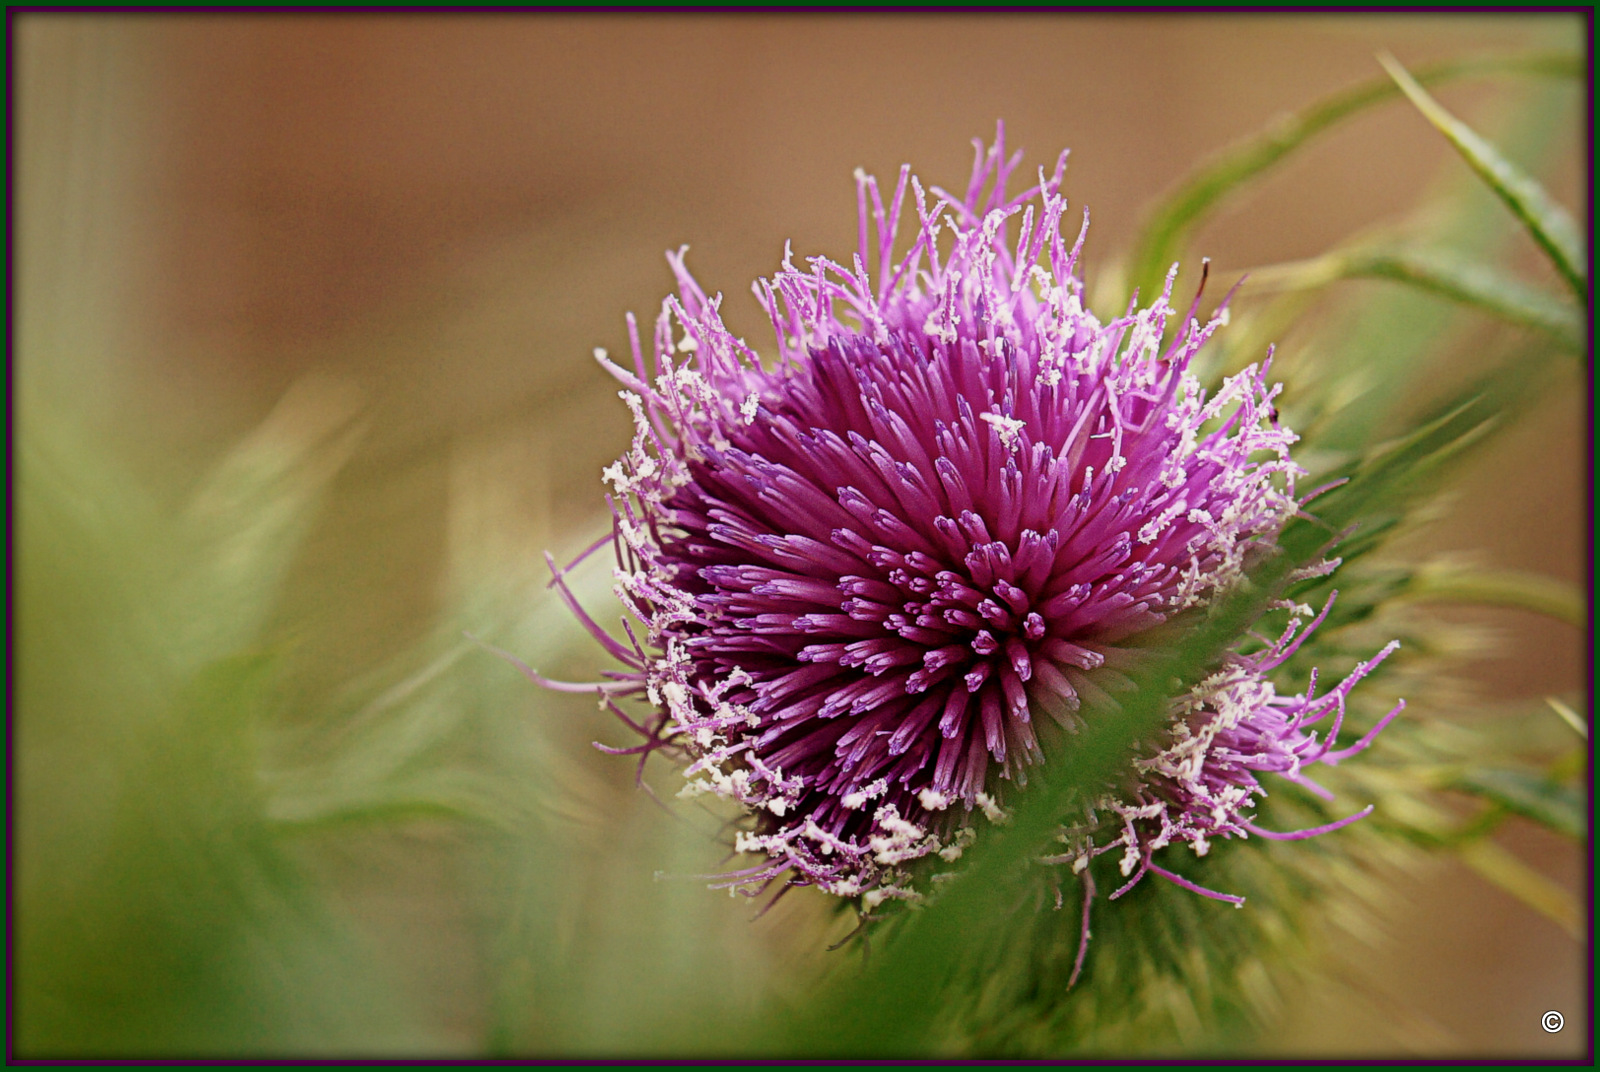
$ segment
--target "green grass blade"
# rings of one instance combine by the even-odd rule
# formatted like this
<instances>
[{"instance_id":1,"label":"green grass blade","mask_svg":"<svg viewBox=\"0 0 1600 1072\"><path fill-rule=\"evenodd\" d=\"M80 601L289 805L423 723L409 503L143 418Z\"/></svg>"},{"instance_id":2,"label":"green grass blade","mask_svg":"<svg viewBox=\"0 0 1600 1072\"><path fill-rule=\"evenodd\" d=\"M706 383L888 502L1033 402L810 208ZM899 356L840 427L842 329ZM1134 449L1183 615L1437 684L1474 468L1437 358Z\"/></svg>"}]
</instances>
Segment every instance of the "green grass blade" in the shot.
<instances>
[{"instance_id":1,"label":"green grass blade","mask_svg":"<svg viewBox=\"0 0 1600 1072\"><path fill-rule=\"evenodd\" d=\"M1573 218L1549 196L1541 185L1470 128L1449 113L1390 55L1378 57L1390 76L1427 120L1446 137L1473 169L1522 222L1537 243L1544 249L1580 303L1588 305L1588 290L1583 243Z\"/></svg>"},{"instance_id":2,"label":"green grass blade","mask_svg":"<svg viewBox=\"0 0 1600 1072\"><path fill-rule=\"evenodd\" d=\"M1449 254L1424 250L1356 248L1330 253L1310 260L1274 265L1248 273L1250 291L1259 293L1317 288L1339 280L1364 278L1383 279L1407 284L1473 308L1517 326L1541 332L1557 342L1566 351L1580 355L1586 351L1584 319L1579 308L1517 280Z\"/></svg>"},{"instance_id":3,"label":"green grass blade","mask_svg":"<svg viewBox=\"0 0 1600 1072\"><path fill-rule=\"evenodd\" d=\"M1418 571L1410 583L1399 590L1393 598L1423 601L1444 601L1508 607L1545 615L1581 628L1585 625L1587 608L1582 592L1577 586L1549 577L1520 571L1429 568Z\"/></svg>"},{"instance_id":4,"label":"green grass blade","mask_svg":"<svg viewBox=\"0 0 1600 1072\"><path fill-rule=\"evenodd\" d=\"M1589 812L1581 786L1558 784L1539 772L1505 768L1479 768L1463 771L1450 787L1490 800L1509 811L1526 817L1568 837L1578 839L1584 837L1587 828Z\"/></svg>"},{"instance_id":5,"label":"green grass blade","mask_svg":"<svg viewBox=\"0 0 1600 1072\"><path fill-rule=\"evenodd\" d=\"M1340 554L1347 563L1380 540L1386 526L1391 525L1414 501L1440 491L1444 470L1530 410L1552 382L1548 350L1508 361L1413 419L1411 430L1352 459L1315 476L1319 484L1343 478L1351 481L1314 500L1314 510L1321 523L1338 529L1360 520L1364 529L1342 544ZM1306 522L1298 518L1289 528Z\"/></svg>"},{"instance_id":6,"label":"green grass blade","mask_svg":"<svg viewBox=\"0 0 1600 1072\"><path fill-rule=\"evenodd\" d=\"M1581 941L1585 930L1584 913L1576 897L1560 885L1529 866L1491 839L1481 839L1462 846L1457 850L1458 857L1480 875L1560 926L1575 940Z\"/></svg>"},{"instance_id":7,"label":"green grass blade","mask_svg":"<svg viewBox=\"0 0 1600 1072\"><path fill-rule=\"evenodd\" d=\"M1135 244L1127 279L1147 295L1158 289L1170 264L1180 257L1187 238L1226 197L1315 137L1343 120L1400 95L1400 89L1390 80L1374 80L1327 96L1230 149L1200 167L1157 205ZM1509 74L1567 78L1585 75L1584 58L1567 53L1542 53L1488 56L1442 62L1418 70L1417 80L1426 86L1467 78Z\"/></svg>"},{"instance_id":8,"label":"green grass blade","mask_svg":"<svg viewBox=\"0 0 1600 1072\"><path fill-rule=\"evenodd\" d=\"M176 528L181 549L171 583L173 602L182 606L177 622L194 630L173 636L172 643L197 665L256 641L280 595L288 572L309 533L324 497L363 433L360 390L351 383L314 374L294 383L263 422L242 439L203 477Z\"/></svg>"},{"instance_id":9,"label":"green grass blade","mask_svg":"<svg viewBox=\"0 0 1600 1072\"><path fill-rule=\"evenodd\" d=\"M1586 741L1589 736L1588 725L1582 717L1568 705L1555 697L1546 697L1545 702L1571 729Z\"/></svg>"}]
</instances>

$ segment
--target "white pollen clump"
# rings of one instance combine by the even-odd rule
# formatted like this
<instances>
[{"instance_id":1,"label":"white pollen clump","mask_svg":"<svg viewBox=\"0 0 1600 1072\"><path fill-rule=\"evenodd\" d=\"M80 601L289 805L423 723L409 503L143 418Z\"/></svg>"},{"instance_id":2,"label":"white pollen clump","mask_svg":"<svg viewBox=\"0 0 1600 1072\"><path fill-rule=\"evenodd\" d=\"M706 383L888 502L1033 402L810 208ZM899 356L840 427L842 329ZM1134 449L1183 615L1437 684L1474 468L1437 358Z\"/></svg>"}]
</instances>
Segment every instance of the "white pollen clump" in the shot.
<instances>
[{"instance_id":1,"label":"white pollen clump","mask_svg":"<svg viewBox=\"0 0 1600 1072\"><path fill-rule=\"evenodd\" d=\"M958 859L963 855L964 851L976 838L976 831L970 827L961 827L956 832L950 844L940 849L937 854L949 863Z\"/></svg>"},{"instance_id":2,"label":"white pollen clump","mask_svg":"<svg viewBox=\"0 0 1600 1072\"><path fill-rule=\"evenodd\" d=\"M843 796L840 801L842 807L851 810L859 809L868 801L886 792L888 788L888 778L882 778L856 791Z\"/></svg>"},{"instance_id":3,"label":"white pollen clump","mask_svg":"<svg viewBox=\"0 0 1600 1072\"><path fill-rule=\"evenodd\" d=\"M975 796L974 800L989 821L998 824L1003 824L1009 821L1010 813L1001 808L995 799L983 792L979 792Z\"/></svg>"},{"instance_id":4,"label":"white pollen clump","mask_svg":"<svg viewBox=\"0 0 1600 1072\"><path fill-rule=\"evenodd\" d=\"M994 428L1000 438L1003 445L1010 449L1014 449L1022 431L1026 426L1023 420L991 411L979 415L980 419L984 421Z\"/></svg>"},{"instance_id":5,"label":"white pollen clump","mask_svg":"<svg viewBox=\"0 0 1600 1072\"><path fill-rule=\"evenodd\" d=\"M834 895L843 898L852 898L861 892L864 883L860 875L852 874L843 879L821 883L821 888Z\"/></svg>"},{"instance_id":6,"label":"white pollen clump","mask_svg":"<svg viewBox=\"0 0 1600 1072\"><path fill-rule=\"evenodd\" d=\"M927 835L923 828L901 816L894 804L886 804L879 807L873 816L875 824L883 833L870 836L867 843L879 864L892 865L923 856L938 848L938 838L934 835Z\"/></svg>"}]
</instances>

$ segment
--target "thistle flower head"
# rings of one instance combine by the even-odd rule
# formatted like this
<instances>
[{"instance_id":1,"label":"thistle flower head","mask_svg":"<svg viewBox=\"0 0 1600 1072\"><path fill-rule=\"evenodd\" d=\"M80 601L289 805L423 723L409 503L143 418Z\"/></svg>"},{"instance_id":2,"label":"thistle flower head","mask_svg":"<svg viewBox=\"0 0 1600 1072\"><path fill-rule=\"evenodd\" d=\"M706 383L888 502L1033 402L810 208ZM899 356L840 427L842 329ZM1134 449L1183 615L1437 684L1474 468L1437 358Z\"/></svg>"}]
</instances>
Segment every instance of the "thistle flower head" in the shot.
<instances>
[{"instance_id":1,"label":"thistle flower head","mask_svg":"<svg viewBox=\"0 0 1600 1072\"><path fill-rule=\"evenodd\" d=\"M1062 235L1064 156L1026 192L1007 192L1020 157L1006 157L1000 138L978 154L965 195L925 189L903 169L891 196L858 172L860 249L848 267L818 256L754 285L776 335L776 358L767 363L729 330L678 254L669 256L680 286L655 323L651 369L631 317L632 370L596 355L619 381L637 427L631 450L610 468L618 594L645 630L626 647L583 620L628 668L598 687L603 701L647 737L635 752L673 749L685 759L686 794L713 793L736 800L757 817L736 844L763 859L725 881L755 887L782 876L845 896L912 897L906 865L925 856L958 857L978 814L999 819L1005 796L1123 684L1158 626L1231 586L1295 511L1293 434L1276 422L1265 369L1251 366L1208 395L1189 366L1222 319L1173 321L1172 290L1105 323L1085 308L1075 267L1088 221L1070 246ZM1153 845L1244 832L1260 769L1294 776L1315 750L1302 730L1318 701L1281 701L1263 680L1270 657L1233 662L1175 713L1173 745L1130 773L1134 791L1113 803L1125 824L1096 846L1091 823L1074 835L1098 852L1124 845L1145 868ZM638 721L618 703L643 692L653 713Z\"/></svg>"}]
</instances>

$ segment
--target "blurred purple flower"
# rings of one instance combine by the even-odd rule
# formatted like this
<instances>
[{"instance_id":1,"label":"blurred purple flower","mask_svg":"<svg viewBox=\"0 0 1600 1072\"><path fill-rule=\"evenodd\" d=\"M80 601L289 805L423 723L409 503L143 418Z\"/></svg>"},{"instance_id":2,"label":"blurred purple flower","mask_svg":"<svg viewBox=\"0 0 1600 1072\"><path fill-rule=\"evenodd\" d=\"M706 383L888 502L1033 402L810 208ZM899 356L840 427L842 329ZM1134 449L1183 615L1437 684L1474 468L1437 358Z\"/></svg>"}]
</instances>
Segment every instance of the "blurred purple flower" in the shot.
<instances>
[{"instance_id":1,"label":"blurred purple flower","mask_svg":"<svg viewBox=\"0 0 1600 1072\"><path fill-rule=\"evenodd\" d=\"M1265 368L1248 367L1208 397L1188 367L1226 313L1202 325L1193 306L1164 349L1171 292L1104 325L1084 307L1074 268L1088 222L1070 248L1061 235L1065 157L1032 188L1012 197L1002 136L978 155L965 196L924 190L905 168L887 204L876 181L858 173L860 251L848 268L819 257L754 286L777 334L777 359L768 366L728 329L677 253L668 257L680 283L656 322L650 371L631 316L633 371L596 356L619 381L638 428L631 450L610 468L618 594L647 632L624 645L597 627L556 578L572 609L627 671L586 687L646 739L630 753L670 749L686 761L684 795L711 793L737 800L757 818L735 843L762 861L724 876L724 884L756 888L782 877L875 905L890 897L916 898L906 865L933 854L952 861L973 838L973 813L1003 819L1002 799L1122 686L1161 624L1232 585L1296 510L1293 434L1276 423ZM1296 646L1289 634L1266 654L1232 661L1175 708L1171 746L1138 762L1125 791L1105 797L1064 835L1080 872L1093 854L1124 848L1123 873L1158 871L1150 853L1177 840L1204 854L1209 837L1261 832L1246 816L1265 769L1299 780L1302 766L1341 757L1302 728L1338 706L1359 674L1324 698L1278 698L1264 675ZM909 185L918 223L908 251L894 257ZM636 720L618 702L642 692L652 713Z\"/></svg>"}]
</instances>

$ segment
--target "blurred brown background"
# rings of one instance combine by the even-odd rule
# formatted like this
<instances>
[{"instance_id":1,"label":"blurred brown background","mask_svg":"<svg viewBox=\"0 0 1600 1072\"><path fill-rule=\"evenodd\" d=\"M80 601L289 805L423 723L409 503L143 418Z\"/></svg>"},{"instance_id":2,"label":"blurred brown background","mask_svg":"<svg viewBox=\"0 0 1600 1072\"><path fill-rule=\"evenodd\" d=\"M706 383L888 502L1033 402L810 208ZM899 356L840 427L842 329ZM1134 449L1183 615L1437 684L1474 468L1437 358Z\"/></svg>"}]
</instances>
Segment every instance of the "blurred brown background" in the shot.
<instances>
[{"instance_id":1,"label":"blurred brown background","mask_svg":"<svg viewBox=\"0 0 1600 1072\"><path fill-rule=\"evenodd\" d=\"M593 346L624 350L623 312L651 317L671 282L661 251L690 242L689 263L707 289L726 292L729 324L756 342L762 335L748 281L775 268L788 238L798 253L847 254L855 243L854 167L889 176L905 161L928 183L962 184L974 137L991 137L997 117L1033 167L1070 145L1069 196L1092 211L1088 278L1131 239L1143 207L1205 155L1326 92L1379 74L1373 53L1387 48L1409 65L1490 48L1580 45L1584 27L1575 17L832 16L28 17L17 20L19 379L61 396L119 438L133 464L177 498L202 463L257 423L295 379L315 371L352 381L369 401L370 430L341 481L277 616L300 637L301 689L327 689L416 637L443 596L451 452L466 443L521 475L522 554L581 547L602 530L598 474L631 434L611 383L588 358ZM1358 966L1393 1025L1311 994L1277 1045L1295 1051L1576 1052L1582 1040L1586 951L1549 922L1452 864L1406 882L1389 918L1389 943ZM1234 203L1199 236L1198 248L1229 269L1302 258L1416 205L1452 155L1414 111L1392 104L1338 129ZM1585 579L1584 399L1571 392L1497 447L1428 537L1429 547L1471 550L1487 562ZM351 894L373 940L432 989L428 1006L469 1045L477 1015L471 966L450 966L448 939L411 937L462 925L447 884L420 873L403 886ZM1546 621L1507 614L1471 618L1501 631L1501 654L1475 671L1489 696L1584 695L1582 637ZM1579 886L1583 861L1565 845L1529 835L1505 843L1562 884ZM1476 82L1442 89L1441 100L1471 121L1493 119L1498 89ZM1588 189L1585 162L1572 157L1555 172L1551 189L1570 206ZM1565 1012L1567 1032L1548 1037L1536 1020L1548 1008Z\"/></svg>"}]
</instances>

